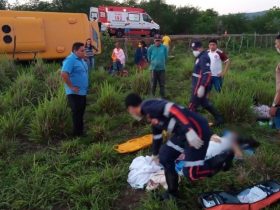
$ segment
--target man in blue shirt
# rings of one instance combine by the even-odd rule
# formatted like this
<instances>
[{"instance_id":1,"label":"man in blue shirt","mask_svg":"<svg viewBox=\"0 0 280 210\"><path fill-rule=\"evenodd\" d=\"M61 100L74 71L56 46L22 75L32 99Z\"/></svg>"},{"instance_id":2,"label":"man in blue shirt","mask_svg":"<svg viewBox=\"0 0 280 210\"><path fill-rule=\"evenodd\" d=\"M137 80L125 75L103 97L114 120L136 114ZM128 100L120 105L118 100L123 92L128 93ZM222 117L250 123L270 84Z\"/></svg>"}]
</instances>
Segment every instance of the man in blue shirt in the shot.
<instances>
[{"instance_id":1,"label":"man in blue shirt","mask_svg":"<svg viewBox=\"0 0 280 210\"><path fill-rule=\"evenodd\" d=\"M157 83L159 83L160 89L160 94L163 99L165 96L165 67L168 56L168 52L167 47L162 44L161 41L162 40L160 35L156 34L154 38L154 45L150 46L148 50L148 61L150 65L151 75L152 79L152 95L155 96L155 94Z\"/></svg>"},{"instance_id":2,"label":"man in blue shirt","mask_svg":"<svg viewBox=\"0 0 280 210\"><path fill-rule=\"evenodd\" d=\"M73 136L79 136L83 135L83 116L85 111L86 103L86 98L88 87L88 68L87 64L84 60L85 56L85 48L83 43L78 42L73 44L72 53L64 60L61 72L61 76L65 84L65 89L68 100L70 106L72 111L73 129Z\"/></svg>"}]
</instances>

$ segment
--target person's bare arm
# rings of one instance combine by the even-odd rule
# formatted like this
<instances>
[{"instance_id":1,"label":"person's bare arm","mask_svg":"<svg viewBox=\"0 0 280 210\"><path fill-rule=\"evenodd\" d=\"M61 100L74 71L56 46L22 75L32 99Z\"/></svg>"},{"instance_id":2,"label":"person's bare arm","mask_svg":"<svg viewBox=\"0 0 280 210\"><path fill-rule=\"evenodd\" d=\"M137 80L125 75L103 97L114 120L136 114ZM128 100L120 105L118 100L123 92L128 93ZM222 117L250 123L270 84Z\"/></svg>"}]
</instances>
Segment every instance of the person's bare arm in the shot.
<instances>
[{"instance_id":1,"label":"person's bare arm","mask_svg":"<svg viewBox=\"0 0 280 210\"><path fill-rule=\"evenodd\" d=\"M234 152L235 157L241 159L243 158L243 153L239 145L235 142L234 142L232 146L232 148Z\"/></svg>"},{"instance_id":2,"label":"person's bare arm","mask_svg":"<svg viewBox=\"0 0 280 210\"><path fill-rule=\"evenodd\" d=\"M225 63L224 68L224 69L222 73L222 77L226 75L229 69L230 65L230 60L229 60Z\"/></svg>"},{"instance_id":3,"label":"person's bare arm","mask_svg":"<svg viewBox=\"0 0 280 210\"><path fill-rule=\"evenodd\" d=\"M276 89L276 91L273 102L272 107L270 109L269 113L271 117L275 117L278 107L275 107L280 105L280 89ZM279 71L280 71L280 64L278 64L278 66L276 68L276 72Z\"/></svg>"},{"instance_id":4,"label":"person's bare arm","mask_svg":"<svg viewBox=\"0 0 280 210\"><path fill-rule=\"evenodd\" d=\"M73 85L69 77L69 74L66 72L61 72L61 76L63 80L70 89L76 93L80 92L79 91L79 87L77 87L73 86Z\"/></svg>"}]
</instances>

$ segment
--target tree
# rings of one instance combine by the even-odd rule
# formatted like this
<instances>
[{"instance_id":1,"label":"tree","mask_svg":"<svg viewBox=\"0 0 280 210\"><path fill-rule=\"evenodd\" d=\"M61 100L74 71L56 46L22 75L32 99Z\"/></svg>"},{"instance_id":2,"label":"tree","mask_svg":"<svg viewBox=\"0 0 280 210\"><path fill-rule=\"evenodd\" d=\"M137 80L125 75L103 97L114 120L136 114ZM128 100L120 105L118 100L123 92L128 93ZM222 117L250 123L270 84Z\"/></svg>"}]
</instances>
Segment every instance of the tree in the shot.
<instances>
[{"instance_id":1,"label":"tree","mask_svg":"<svg viewBox=\"0 0 280 210\"><path fill-rule=\"evenodd\" d=\"M7 0L0 0L0 10L5 10L7 6Z\"/></svg>"},{"instance_id":2,"label":"tree","mask_svg":"<svg viewBox=\"0 0 280 210\"><path fill-rule=\"evenodd\" d=\"M194 29L194 33L204 34L208 34L219 33L218 28L218 13L212 9L208 9L205 11L201 11L199 15L199 16L195 22Z\"/></svg>"}]
</instances>

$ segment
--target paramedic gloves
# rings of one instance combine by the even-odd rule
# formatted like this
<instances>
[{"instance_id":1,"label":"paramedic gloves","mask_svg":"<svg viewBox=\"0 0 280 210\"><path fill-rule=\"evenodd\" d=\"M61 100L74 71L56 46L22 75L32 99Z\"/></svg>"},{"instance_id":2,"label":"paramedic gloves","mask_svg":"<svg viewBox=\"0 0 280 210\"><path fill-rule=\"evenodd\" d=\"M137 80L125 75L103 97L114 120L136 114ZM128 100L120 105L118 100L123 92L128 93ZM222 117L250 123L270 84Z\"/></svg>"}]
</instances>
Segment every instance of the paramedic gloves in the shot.
<instances>
[{"instance_id":1,"label":"paramedic gloves","mask_svg":"<svg viewBox=\"0 0 280 210\"><path fill-rule=\"evenodd\" d=\"M200 85L198 89L197 94L198 98L202 98L205 94L205 87L202 85Z\"/></svg>"},{"instance_id":2,"label":"paramedic gloves","mask_svg":"<svg viewBox=\"0 0 280 210\"><path fill-rule=\"evenodd\" d=\"M204 143L196 133L193 129L190 129L186 134L186 138L190 146L195 147L193 148L199 149Z\"/></svg>"}]
</instances>

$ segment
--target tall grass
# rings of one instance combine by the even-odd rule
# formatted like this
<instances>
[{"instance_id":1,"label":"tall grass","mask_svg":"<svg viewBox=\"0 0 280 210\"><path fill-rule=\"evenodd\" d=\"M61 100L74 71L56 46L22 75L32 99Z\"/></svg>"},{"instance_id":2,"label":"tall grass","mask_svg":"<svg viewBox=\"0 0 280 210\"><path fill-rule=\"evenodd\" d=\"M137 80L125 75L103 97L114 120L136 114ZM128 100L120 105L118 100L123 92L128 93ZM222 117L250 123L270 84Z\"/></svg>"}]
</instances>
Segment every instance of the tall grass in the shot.
<instances>
[{"instance_id":1,"label":"tall grass","mask_svg":"<svg viewBox=\"0 0 280 210\"><path fill-rule=\"evenodd\" d=\"M216 94L215 97L215 104L220 112L221 112L227 123L228 122L232 122L230 123L239 122L252 122L253 118L253 114L251 109L249 108L252 106L253 102L253 96L247 91L243 89L238 89L234 91L230 90L231 89L224 88L222 92L220 94Z\"/></svg>"},{"instance_id":2,"label":"tall grass","mask_svg":"<svg viewBox=\"0 0 280 210\"><path fill-rule=\"evenodd\" d=\"M27 129L27 124L31 114L31 109L27 108L25 109L10 111L9 111L0 117L0 135L6 139L15 139L22 136L26 135Z\"/></svg>"},{"instance_id":3,"label":"tall grass","mask_svg":"<svg viewBox=\"0 0 280 210\"><path fill-rule=\"evenodd\" d=\"M117 89L114 85L110 84L106 81L104 82L103 82L99 88L99 92L97 101L96 103L98 107L98 111L99 110L104 113L112 114L117 113L122 109L122 103L121 99L122 97L121 92L121 88L119 88Z\"/></svg>"},{"instance_id":4,"label":"tall grass","mask_svg":"<svg viewBox=\"0 0 280 210\"><path fill-rule=\"evenodd\" d=\"M34 115L30 123L30 133L29 135L31 140L47 143L60 139L65 137L69 131L70 123L70 112L67 106L67 101L64 93L63 88L60 88L57 96L52 96L51 98L45 97L44 99L38 106L35 110Z\"/></svg>"},{"instance_id":5,"label":"tall grass","mask_svg":"<svg viewBox=\"0 0 280 210\"><path fill-rule=\"evenodd\" d=\"M146 70L145 70L141 73L137 73L132 76L130 81L131 85L131 87L132 91L141 95L146 95L150 93L151 82L150 71Z\"/></svg>"},{"instance_id":6,"label":"tall grass","mask_svg":"<svg viewBox=\"0 0 280 210\"><path fill-rule=\"evenodd\" d=\"M26 72L28 73L22 73L20 74L9 88L5 94L4 99L4 103L5 103L7 107L14 108L19 108L23 106L35 104L39 101L42 96L43 96L45 88L44 83L43 83L39 81L35 78L34 74L30 73Z\"/></svg>"},{"instance_id":7,"label":"tall grass","mask_svg":"<svg viewBox=\"0 0 280 210\"><path fill-rule=\"evenodd\" d=\"M11 83L13 79L17 76L17 73L15 65L13 61L8 59L5 55L0 55L0 90L2 90Z\"/></svg>"}]
</instances>

